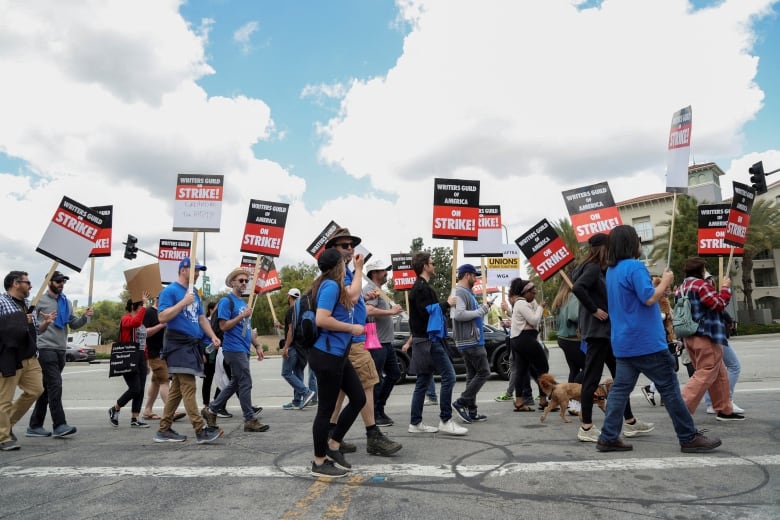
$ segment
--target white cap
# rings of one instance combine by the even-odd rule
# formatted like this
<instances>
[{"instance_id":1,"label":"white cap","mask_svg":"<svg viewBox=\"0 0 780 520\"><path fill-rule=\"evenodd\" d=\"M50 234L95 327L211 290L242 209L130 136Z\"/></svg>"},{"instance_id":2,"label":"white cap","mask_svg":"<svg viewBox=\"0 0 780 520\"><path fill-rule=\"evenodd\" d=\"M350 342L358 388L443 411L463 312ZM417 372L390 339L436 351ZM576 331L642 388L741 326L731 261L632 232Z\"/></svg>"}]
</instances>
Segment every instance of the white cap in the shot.
<instances>
[{"instance_id":1,"label":"white cap","mask_svg":"<svg viewBox=\"0 0 780 520\"><path fill-rule=\"evenodd\" d=\"M373 259L364 266L364 272L367 274L373 271L385 271L392 270L392 266L382 260L383 259Z\"/></svg>"},{"instance_id":2,"label":"white cap","mask_svg":"<svg viewBox=\"0 0 780 520\"><path fill-rule=\"evenodd\" d=\"M288 296L295 298L299 298L301 295L301 293L299 289L295 288L291 288L288 292Z\"/></svg>"}]
</instances>

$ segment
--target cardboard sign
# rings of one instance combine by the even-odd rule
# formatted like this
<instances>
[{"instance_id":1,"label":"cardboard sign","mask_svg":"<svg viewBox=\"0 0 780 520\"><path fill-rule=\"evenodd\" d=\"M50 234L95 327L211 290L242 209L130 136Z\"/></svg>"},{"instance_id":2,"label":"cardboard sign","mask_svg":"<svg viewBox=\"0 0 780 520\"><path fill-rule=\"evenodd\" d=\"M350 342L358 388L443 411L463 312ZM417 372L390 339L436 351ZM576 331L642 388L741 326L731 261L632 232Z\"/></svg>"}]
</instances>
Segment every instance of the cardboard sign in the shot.
<instances>
[{"instance_id":1,"label":"cardboard sign","mask_svg":"<svg viewBox=\"0 0 780 520\"><path fill-rule=\"evenodd\" d=\"M331 221L307 248L307 252L317 259L321 253L323 251L328 240L340 226L335 221Z\"/></svg>"},{"instance_id":2,"label":"cardboard sign","mask_svg":"<svg viewBox=\"0 0 780 520\"><path fill-rule=\"evenodd\" d=\"M38 252L76 271L80 272L91 252L104 224L104 218L90 207L81 204L67 197L63 197L36 250Z\"/></svg>"},{"instance_id":3,"label":"cardboard sign","mask_svg":"<svg viewBox=\"0 0 780 520\"><path fill-rule=\"evenodd\" d=\"M488 286L510 286L511 280L520 275L520 269L521 265L519 253L521 253L515 244L503 244L503 255L499 257L489 257L486 259L487 277L487 282Z\"/></svg>"},{"instance_id":4,"label":"cardboard sign","mask_svg":"<svg viewBox=\"0 0 780 520\"><path fill-rule=\"evenodd\" d=\"M417 277L411 265L412 255L410 254L391 254L392 274L393 290L407 290L411 289L415 282Z\"/></svg>"},{"instance_id":5,"label":"cardboard sign","mask_svg":"<svg viewBox=\"0 0 780 520\"><path fill-rule=\"evenodd\" d=\"M278 257L280 255L289 205L284 203L263 201L250 199L248 214L240 250L241 252Z\"/></svg>"},{"instance_id":6,"label":"cardboard sign","mask_svg":"<svg viewBox=\"0 0 780 520\"><path fill-rule=\"evenodd\" d=\"M697 253L699 257L726 256L731 253L731 247L724 241L730 210L730 204L714 204L712 205L702 205L698 206L698 230L697 237L698 249ZM744 255L744 249L740 247L734 249L734 255L739 256Z\"/></svg>"},{"instance_id":7,"label":"cardboard sign","mask_svg":"<svg viewBox=\"0 0 780 520\"><path fill-rule=\"evenodd\" d=\"M750 214L755 197L755 189L750 186L734 181L733 184L733 196L726 228L726 232L724 238L724 242L735 247L744 247L750 222Z\"/></svg>"},{"instance_id":8,"label":"cardboard sign","mask_svg":"<svg viewBox=\"0 0 780 520\"><path fill-rule=\"evenodd\" d=\"M131 269L124 271L127 288L133 301L141 301L143 297L144 290L153 296L157 296L161 292L162 286L160 274L159 264L155 263L144 266Z\"/></svg>"},{"instance_id":9,"label":"cardboard sign","mask_svg":"<svg viewBox=\"0 0 780 520\"><path fill-rule=\"evenodd\" d=\"M591 236L600 233L609 234L614 227L622 224L622 219L614 200L607 182L596 184L562 192L578 243L586 243Z\"/></svg>"},{"instance_id":10,"label":"cardboard sign","mask_svg":"<svg viewBox=\"0 0 780 520\"><path fill-rule=\"evenodd\" d=\"M690 105L674 113L671 124L668 142L666 181L666 191L687 193L688 185L688 169L692 127L692 110Z\"/></svg>"},{"instance_id":11,"label":"cardboard sign","mask_svg":"<svg viewBox=\"0 0 780 520\"><path fill-rule=\"evenodd\" d=\"M434 185L433 228L432 233L433 238L476 241L479 237L479 195L480 181L470 180L459 180L435 178Z\"/></svg>"},{"instance_id":12,"label":"cardboard sign","mask_svg":"<svg viewBox=\"0 0 780 520\"><path fill-rule=\"evenodd\" d=\"M201 175L179 174L177 180L174 209L173 231L200 231L217 232L220 228L224 175Z\"/></svg>"},{"instance_id":13,"label":"cardboard sign","mask_svg":"<svg viewBox=\"0 0 780 520\"><path fill-rule=\"evenodd\" d=\"M479 206L478 233L478 241L464 241L464 257L500 256L503 245L502 231L501 210L499 205Z\"/></svg>"},{"instance_id":14,"label":"cardboard sign","mask_svg":"<svg viewBox=\"0 0 780 520\"><path fill-rule=\"evenodd\" d=\"M178 279L178 266L181 260L186 257L190 257L191 247L191 240L160 239L158 252L159 272L163 284L168 284Z\"/></svg>"},{"instance_id":15,"label":"cardboard sign","mask_svg":"<svg viewBox=\"0 0 780 520\"><path fill-rule=\"evenodd\" d=\"M523 254L543 281L547 280L573 260L575 257L547 220L543 220L515 241Z\"/></svg>"},{"instance_id":16,"label":"cardboard sign","mask_svg":"<svg viewBox=\"0 0 780 520\"><path fill-rule=\"evenodd\" d=\"M109 205L107 206L92 207L93 211L100 215L103 219L103 223L99 230L92 250L88 257L102 257L111 256L112 238L112 220L113 206Z\"/></svg>"}]
</instances>

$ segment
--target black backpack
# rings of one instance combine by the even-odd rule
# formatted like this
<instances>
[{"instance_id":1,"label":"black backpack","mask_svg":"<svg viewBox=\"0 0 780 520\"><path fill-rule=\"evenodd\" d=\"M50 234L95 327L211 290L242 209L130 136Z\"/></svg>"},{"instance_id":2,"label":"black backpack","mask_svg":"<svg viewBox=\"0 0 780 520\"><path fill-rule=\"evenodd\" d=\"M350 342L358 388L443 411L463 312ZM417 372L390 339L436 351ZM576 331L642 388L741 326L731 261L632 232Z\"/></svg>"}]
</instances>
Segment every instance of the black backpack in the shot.
<instances>
[{"instance_id":1,"label":"black backpack","mask_svg":"<svg viewBox=\"0 0 780 520\"><path fill-rule=\"evenodd\" d=\"M316 323L317 297L316 293L312 293L310 289L295 301L292 319L293 333L293 342L304 349L312 348L319 336L319 330ZM339 287L339 297L340 295L341 287ZM338 296L335 303L338 303Z\"/></svg>"},{"instance_id":2,"label":"black backpack","mask_svg":"<svg viewBox=\"0 0 780 520\"><path fill-rule=\"evenodd\" d=\"M216 336L222 341L224 334L219 325L218 310L219 302L226 298L228 299L230 306L230 314L234 313L235 304L232 298L227 297L223 297L218 301L217 306L214 311L210 319L210 324Z\"/></svg>"}]
</instances>

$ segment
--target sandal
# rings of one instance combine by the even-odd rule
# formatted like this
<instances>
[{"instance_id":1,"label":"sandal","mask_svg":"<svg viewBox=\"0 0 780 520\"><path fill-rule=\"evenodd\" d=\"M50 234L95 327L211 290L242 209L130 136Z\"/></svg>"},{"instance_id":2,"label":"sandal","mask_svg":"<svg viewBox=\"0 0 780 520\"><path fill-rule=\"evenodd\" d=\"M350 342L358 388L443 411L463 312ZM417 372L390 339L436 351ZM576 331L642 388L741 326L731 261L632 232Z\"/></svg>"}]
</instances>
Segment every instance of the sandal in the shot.
<instances>
[{"instance_id":1,"label":"sandal","mask_svg":"<svg viewBox=\"0 0 780 520\"><path fill-rule=\"evenodd\" d=\"M143 419L146 420L160 420L161 418L160 416L155 413L151 413L153 414L147 414L143 415Z\"/></svg>"},{"instance_id":2,"label":"sandal","mask_svg":"<svg viewBox=\"0 0 780 520\"><path fill-rule=\"evenodd\" d=\"M532 407L528 405L524 404L519 406L518 405L514 405L514 412L532 412L534 411L533 407Z\"/></svg>"}]
</instances>

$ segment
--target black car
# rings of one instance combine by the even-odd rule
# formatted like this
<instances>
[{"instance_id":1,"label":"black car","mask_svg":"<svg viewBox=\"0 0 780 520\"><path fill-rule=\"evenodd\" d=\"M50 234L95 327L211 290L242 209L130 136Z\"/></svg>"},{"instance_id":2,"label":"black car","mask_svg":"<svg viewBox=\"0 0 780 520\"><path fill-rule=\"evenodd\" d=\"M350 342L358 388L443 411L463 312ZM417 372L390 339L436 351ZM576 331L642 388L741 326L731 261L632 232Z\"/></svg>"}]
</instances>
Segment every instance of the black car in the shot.
<instances>
[{"instance_id":1,"label":"black car","mask_svg":"<svg viewBox=\"0 0 780 520\"><path fill-rule=\"evenodd\" d=\"M504 329L496 328L484 323L485 346L489 364L492 370L505 380L509 380L511 369L509 342L509 335ZM398 383L404 383L407 379L409 364L411 357L411 350L403 353L402 348L408 339L409 335L408 321L397 318L394 322L395 330L393 344L399 364L401 374ZM453 364L456 374L465 374L466 370L462 355L455 345L451 331L449 331L446 343L448 353Z\"/></svg>"}]
</instances>

